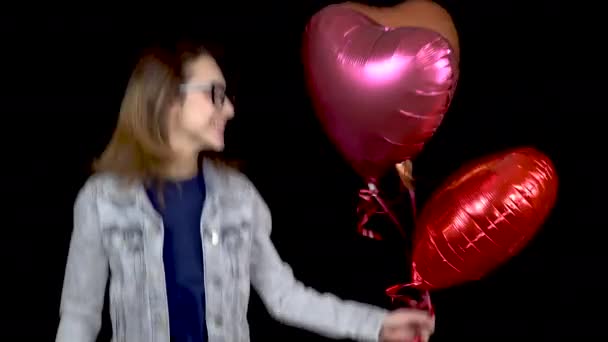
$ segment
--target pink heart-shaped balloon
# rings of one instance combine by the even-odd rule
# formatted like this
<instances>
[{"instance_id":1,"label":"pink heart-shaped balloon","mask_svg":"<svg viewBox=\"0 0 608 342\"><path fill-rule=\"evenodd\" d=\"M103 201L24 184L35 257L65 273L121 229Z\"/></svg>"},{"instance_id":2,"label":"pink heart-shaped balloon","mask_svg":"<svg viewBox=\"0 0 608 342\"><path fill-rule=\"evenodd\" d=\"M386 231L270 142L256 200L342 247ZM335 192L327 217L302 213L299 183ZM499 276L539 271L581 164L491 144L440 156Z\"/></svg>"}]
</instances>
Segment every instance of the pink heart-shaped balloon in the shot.
<instances>
[{"instance_id":1,"label":"pink heart-shaped balloon","mask_svg":"<svg viewBox=\"0 0 608 342\"><path fill-rule=\"evenodd\" d=\"M304 43L304 60L308 86L315 110L325 130L338 149L358 173L368 181L376 180L397 163L414 157L438 128L449 105L456 85L458 59L448 40L435 31L420 27L405 27L389 28L377 23L361 13L343 5L330 5L314 15L307 26Z\"/></svg>"}]
</instances>

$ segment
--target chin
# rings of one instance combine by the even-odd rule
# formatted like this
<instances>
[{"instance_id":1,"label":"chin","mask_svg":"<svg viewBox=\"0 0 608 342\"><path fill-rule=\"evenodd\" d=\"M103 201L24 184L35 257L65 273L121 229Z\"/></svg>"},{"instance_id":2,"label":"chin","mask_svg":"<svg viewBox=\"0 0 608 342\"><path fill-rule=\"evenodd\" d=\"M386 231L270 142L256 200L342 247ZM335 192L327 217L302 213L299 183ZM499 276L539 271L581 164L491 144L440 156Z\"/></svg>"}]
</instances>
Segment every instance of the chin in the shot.
<instances>
[{"instance_id":1,"label":"chin","mask_svg":"<svg viewBox=\"0 0 608 342\"><path fill-rule=\"evenodd\" d=\"M213 146L212 150L215 152L222 152L224 149L224 144L219 144L214 146Z\"/></svg>"},{"instance_id":2,"label":"chin","mask_svg":"<svg viewBox=\"0 0 608 342\"><path fill-rule=\"evenodd\" d=\"M204 151L221 152L223 151L225 146L223 141L207 141L206 143L202 144L201 149Z\"/></svg>"},{"instance_id":3,"label":"chin","mask_svg":"<svg viewBox=\"0 0 608 342\"><path fill-rule=\"evenodd\" d=\"M208 132L212 134L207 134L200 136L201 148L203 150L211 151L216 152L220 152L224 150L225 144L224 138L223 134L220 135L215 132Z\"/></svg>"}]
</instances>

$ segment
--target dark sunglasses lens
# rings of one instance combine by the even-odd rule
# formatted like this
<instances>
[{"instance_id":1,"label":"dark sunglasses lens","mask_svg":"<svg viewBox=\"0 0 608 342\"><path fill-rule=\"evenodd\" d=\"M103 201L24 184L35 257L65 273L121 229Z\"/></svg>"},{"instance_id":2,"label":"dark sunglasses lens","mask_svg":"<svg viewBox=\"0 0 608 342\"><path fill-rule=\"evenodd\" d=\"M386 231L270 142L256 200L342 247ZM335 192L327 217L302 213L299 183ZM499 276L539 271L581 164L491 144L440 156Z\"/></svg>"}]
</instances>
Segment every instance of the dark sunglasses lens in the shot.
<instances>
[{"instance_id":1,"label":"dark sunglasses lens","mask_svg":"<svg viewBox=\"0 0 608 342\"><path fill-rule=\"evenodd\" d=\"M223 105L226 97L225 90L223 87L216 86L214 85L211 90L212 92L212 100L213 104L218 105Z\"/></svg>"}]
</instances>

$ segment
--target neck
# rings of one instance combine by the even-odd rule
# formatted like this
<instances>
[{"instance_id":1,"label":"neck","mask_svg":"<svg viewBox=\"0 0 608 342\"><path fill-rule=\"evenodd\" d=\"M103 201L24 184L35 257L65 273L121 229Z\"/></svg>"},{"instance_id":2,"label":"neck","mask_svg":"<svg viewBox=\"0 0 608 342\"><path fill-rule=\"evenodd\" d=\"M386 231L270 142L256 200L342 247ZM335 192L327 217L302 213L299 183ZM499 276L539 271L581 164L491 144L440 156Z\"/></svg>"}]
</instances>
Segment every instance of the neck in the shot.
<instances>
[{"instance_id":1,"label":"neck","mask_svg":"<svg viewBox=\"0 0 608 342\"><path fill-rule=\"evenodd\" d=\"M198 172L199 168L197 155L192 156L176 158L165 170L165 175L168 179L173 180L181 180L193 178Z\"/></svg>"}]
</instances>

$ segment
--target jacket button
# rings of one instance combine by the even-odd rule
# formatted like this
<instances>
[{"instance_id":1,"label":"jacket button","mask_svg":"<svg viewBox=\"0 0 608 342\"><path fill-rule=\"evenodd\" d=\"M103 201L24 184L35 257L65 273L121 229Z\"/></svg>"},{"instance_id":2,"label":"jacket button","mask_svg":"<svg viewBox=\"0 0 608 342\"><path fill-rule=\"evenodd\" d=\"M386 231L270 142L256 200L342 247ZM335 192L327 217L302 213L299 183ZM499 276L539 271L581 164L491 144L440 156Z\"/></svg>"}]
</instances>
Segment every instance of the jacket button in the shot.
<instances>
[{"instance_id":1,"label":"jacket button","mask_svg":"<svg viewBox=\"0 0 608 342\"><path fill-rule=\"evenodd\" d=\"M223 323L222 317L218 315L216 317L215 315L214 321L215 325L219 327L221 327Z\"/></svg>"},{"instance_id":2,"label":"jacket button","mask_svg":"<svg viewBox=\"0 0 608 342\"><path fill-rule=\"evenodd\" d=\"M161 329L166 329L167 327L167 322L166 318L162 315L160 314L156 314L154 318L154 319Z\"/></svg>"},{"instance_id":3,"label":"jacket button","mask_svg":"<svg viewBox=\"0 0 608 342\"><path fill-rule=\"evenodd\" d=\"M216 231L212 231L211 234L211 243L214 247L215 246L219 243L219 235Z\"/></svg>"}]
</instances>

